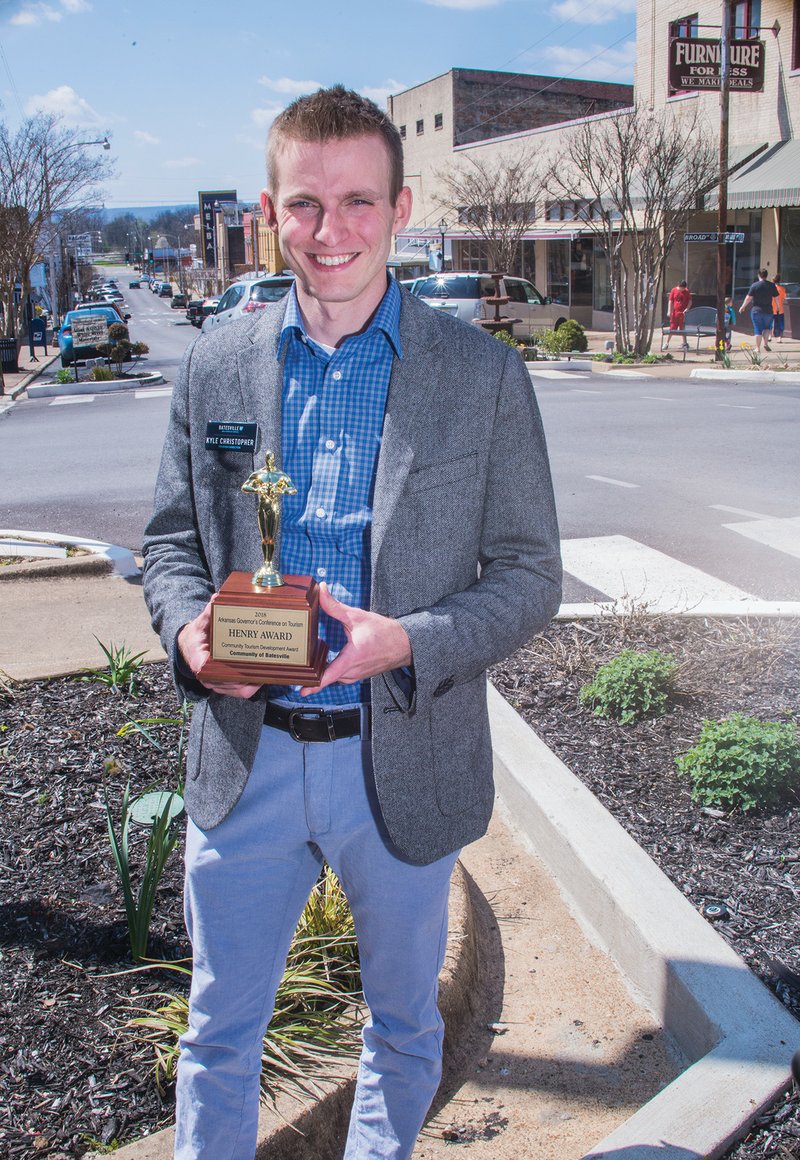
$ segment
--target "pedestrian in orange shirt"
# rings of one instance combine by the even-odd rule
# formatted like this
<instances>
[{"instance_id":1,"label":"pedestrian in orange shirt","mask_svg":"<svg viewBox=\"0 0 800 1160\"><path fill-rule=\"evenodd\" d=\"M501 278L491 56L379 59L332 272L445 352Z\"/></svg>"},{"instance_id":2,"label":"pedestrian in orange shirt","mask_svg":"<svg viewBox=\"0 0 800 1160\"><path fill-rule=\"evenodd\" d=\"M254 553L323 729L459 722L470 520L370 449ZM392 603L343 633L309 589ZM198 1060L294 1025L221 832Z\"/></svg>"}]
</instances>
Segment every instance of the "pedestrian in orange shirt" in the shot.
<instances>
[{"instance_id":1,"label":"pedestrian in orange shirt","mask_svg":"<svg viewBox=\"0 0 800 1160\"><path fill-rule=\"evenodd\" d=\"M774 316L773 325L773 335L776 341L781 342L783 337L785 322L785 302L787 295L786 289L782 284L780 275L776 274L773 279L778 292L778 297L773 303Z\"/></svg>"}]
</instances>

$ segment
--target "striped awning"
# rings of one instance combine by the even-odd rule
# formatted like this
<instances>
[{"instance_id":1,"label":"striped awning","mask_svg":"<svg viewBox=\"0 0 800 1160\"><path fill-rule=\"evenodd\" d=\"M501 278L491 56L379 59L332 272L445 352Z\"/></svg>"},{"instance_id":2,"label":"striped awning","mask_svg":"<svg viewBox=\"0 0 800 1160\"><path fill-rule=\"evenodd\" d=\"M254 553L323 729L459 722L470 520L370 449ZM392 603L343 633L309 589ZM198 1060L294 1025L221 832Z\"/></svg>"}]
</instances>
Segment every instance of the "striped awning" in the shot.
<instances>
[{"instance_id":1,"label":"striped awning","mask_svg":"<svg viewBox=\"0 0 800 1160\"><path fill-rule=\"evenodd\" d=\"M749 209L794 206L800 205L800 139L791 139L770 146L756 158L736 173L728 182L728 209Z\"/></svg>"}]
</instances>

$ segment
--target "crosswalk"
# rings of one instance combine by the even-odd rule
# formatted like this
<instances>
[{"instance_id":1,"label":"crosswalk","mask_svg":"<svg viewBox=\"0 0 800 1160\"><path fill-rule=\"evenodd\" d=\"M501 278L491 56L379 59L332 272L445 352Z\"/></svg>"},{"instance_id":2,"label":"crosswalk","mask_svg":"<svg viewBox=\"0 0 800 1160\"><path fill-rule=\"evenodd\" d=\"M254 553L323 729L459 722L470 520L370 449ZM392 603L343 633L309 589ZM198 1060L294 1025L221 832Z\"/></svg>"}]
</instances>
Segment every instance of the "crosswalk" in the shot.
<instances>
[{"instance_id":1,"label":"crosswalk","mask_svg":"<svg viewBox=\"0 0 800 1160\"><path fill-rule=\"evenodd\" d=\"M594 601L561 605L560 616L577 616L639 608L653 614L733 615L800 615L800 600L768 601L656 549L623 535L605 536L562 540L561 547L565 574L600 594ZM793 557L800 558L800 518L768 518L723 526Z\"/></svg>"},{"instance_id":2,"label":"crosswalk","mask_svg":"<svg viewBox=\"0 0 800 1160\"><path fill-rule=\"evenodd\" d=\"M106 399L112 397L108 394L98 396L91 394L57 396L49 401L49 406L60 406L85 403L93 403L99 398ZM162 388L144 388L132 391L133 395L136 400L144 401L154 399L168 398L172 396L173 389L171 386ZM130 397L130 391L119 392L120 396Z\"/></svg>"}]
</instances>

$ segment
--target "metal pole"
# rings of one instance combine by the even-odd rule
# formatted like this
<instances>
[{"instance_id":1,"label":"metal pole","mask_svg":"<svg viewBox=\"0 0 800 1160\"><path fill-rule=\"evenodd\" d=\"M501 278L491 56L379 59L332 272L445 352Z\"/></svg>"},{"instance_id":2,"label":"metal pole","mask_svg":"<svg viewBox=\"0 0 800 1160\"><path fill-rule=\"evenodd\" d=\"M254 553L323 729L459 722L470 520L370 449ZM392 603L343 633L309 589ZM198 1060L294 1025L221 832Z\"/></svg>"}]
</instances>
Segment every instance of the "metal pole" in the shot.
<instances>
[{"instance_id":1,"label":"metal pole","mask_svg":"<svg viewBox=\"0 0 800 1160\"><path fill-rule=\"evenodd\" d=\"M727 226L728 173L729 105L730 82L729 61L731 30L731 15L730 0L722 0L722 20L720 50L720 111L718 208L717 221L717 320L716 327L715 360L722 361L725 341L725 305L727 243L725 237Z\"/></svg>"}]
</instances>

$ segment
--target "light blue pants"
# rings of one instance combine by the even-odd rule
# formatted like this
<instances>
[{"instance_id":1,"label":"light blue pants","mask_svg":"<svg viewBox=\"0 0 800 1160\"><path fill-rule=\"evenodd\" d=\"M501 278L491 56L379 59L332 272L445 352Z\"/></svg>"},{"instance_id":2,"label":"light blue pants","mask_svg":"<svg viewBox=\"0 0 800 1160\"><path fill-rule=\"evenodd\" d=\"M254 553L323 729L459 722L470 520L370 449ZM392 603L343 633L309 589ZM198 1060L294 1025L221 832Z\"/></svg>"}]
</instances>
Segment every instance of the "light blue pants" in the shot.
<instances>
[{"instance_id":1,"label":"light blue pants","mask_svg":"<svg viewBox=\"0 0 800 1160\"><path fill-rule=\"evenodd\" d=\"M368 745L356 739L303 745L281 731L265 727L251 775L238 805L220 825L206 832L189 823L186 844L186 921L194 952L189 1028L183 1039L178 1071L175 1160L252 1160L256 1145L261 1047L295 925L325 858L342 882L355 920L364 992L369 1006L345 1160L405 1160L410 1154L440 1080L443 1024L436 1004L438 977L446 950L448 885L457 853L422 868L399 859L384 835L376 805Z\"/></svg>"}]
</instances>

